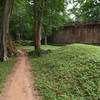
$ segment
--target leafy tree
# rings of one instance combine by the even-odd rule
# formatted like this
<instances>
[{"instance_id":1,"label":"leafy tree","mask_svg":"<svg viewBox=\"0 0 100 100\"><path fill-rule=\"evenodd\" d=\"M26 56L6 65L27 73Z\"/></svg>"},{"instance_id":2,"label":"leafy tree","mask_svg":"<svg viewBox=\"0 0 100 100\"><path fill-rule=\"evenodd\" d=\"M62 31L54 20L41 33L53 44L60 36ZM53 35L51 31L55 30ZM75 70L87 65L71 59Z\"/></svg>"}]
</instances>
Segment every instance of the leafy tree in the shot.
<instances>
[{"instance_id":1,"label":"leafy tree","mask_svg":"<svg viewBox=\"0 0 100 100\"><path fill-rule=\"evenodd\" d=\"M42 30L44 34L43 35L44 39L45 37L45 44L47 44L47 36L50 36L52 32L53 29L57 29L58 27L62 26L67 22L66 18L67 16L65 10L65 8L67 4L66 1L64 6L64 2L59 2L59 6L57 9L54 5L56 4L56 2L53 6L48 2L46 6L46 8L43 15L43 18L42 25L43 23L42 28L43 26Z\"/></svg>"},{"instance_id":2,"label":"leafy tree","mask_svg":"<svg viewBox=\"0 0 100 100\"><path fill-rule=\"evenodd\" d=\"M82 21L86 21L85 20L87 21L100 19L100 1L98 0L88 0L82 4L80 8L81 18Z\"/></svg>"},{"instance_id":3,"label":"leafy tree","mask_svg":"<svg viewBox=\"0 0 100 100\"><path fill-rule=\"evenodd\" d=\"M76 21L88 21L100 19L100 1L98 0L70 0L72 1L68 0L70 5L71 3L73 7L74 8L69 9L70 14L74 14L76 19Z\"/></svg>"},{"instance_id":4,"label":"leafy tree","mask_svg":"<svg viewBox=\"0 0 100 100\"><path fill-rule=\"evenodd\" d=\"M62 21L63 21L64 24L64 16L61 15L64 15L66 3L66 0L32 0L34 1L30 3L33 4L34 10L34 29L35 37L34 35L35 39L35 51L38 52L39 52L41 48L40 49L41 45L41 32L44 32L47 36L46 32L47 34L46 30L50 30L49 31L53 29L51 28L55 28L61 25Z\"/></svg>"}]
</instances>

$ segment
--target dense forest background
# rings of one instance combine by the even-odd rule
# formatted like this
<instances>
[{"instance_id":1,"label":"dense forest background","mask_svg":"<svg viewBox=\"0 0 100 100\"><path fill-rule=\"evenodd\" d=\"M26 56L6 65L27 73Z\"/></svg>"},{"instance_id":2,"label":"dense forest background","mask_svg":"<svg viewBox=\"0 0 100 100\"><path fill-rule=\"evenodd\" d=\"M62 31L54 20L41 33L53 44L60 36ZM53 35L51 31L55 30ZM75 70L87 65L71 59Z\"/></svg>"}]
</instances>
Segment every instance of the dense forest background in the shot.
<instances>
[{"instance_id":1,"label":"dense forest background","mask_svg":"<svg viewBox=\"0 0 100 100\"><path fill-rule=\"evenodd\" d=\"M51 31L55 30L60 27L69 22L78 21L82 22L87 21L99 20L100 18L100 1L98 0L0 0L0 59L6 61L8 56L14 55L16 53L16 49L15 45L12 41L17 42L15 41L26 40L31 40L34 42L35 50L38 54L40 52L41 48L41 40L43 39L45 40L45 44L47 44L47 39L53 32Z\"/></svg>"}]
</instances>

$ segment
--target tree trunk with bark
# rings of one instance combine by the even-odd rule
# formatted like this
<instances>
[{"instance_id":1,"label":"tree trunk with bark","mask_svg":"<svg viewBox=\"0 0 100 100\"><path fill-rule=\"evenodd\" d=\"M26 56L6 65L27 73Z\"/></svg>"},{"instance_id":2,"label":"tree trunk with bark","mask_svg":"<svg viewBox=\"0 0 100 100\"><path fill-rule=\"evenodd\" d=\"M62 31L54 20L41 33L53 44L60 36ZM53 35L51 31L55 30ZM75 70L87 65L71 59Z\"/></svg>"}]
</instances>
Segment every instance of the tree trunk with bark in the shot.
<instances>
[{"instance_id":1,"label":"tree trunk with bark","mask_svg":"<svg viewBox=\"0 0 100 100\"><path fill-rule=\"evenodd\" d=\"M37 0L34 0L34 21L35 19L34 26L34 37L35 47L35 51L38 55L40 53L41 47L41 23L43 11L42 4L43 3Z\"/></svg>"},{"instance_id":2,"label":"tree trunk with bark","mask_svg":"<svg viewBox=\"0 0 100 100\"><path fill-rule=\"evenodd\" d=\"M0 45L1 43L0 50L0 58L2 61L6 61L8 56L9 55L13 55L16 51L15 47L14 47L10 36L9 29L10 18L13 6L13 2L15 1L11 0L6 0L4 12L3 19L1 25L1 38Z\"/></svg>"},{"instance_id":3,"label":"tree trunk with bark","mask_svg":"<svg viewBox=\"0 0 100 100\"><path fill-rule=\"evenodd\" d=\"M47 36L45 36L44 40L46 46L48 44L47 40Z\"/></svg>"},{"instance_id":4,"label":"tree trunk with bark","mask_svg":"<svg viewBox=\"0 0 100 100\"><path fill-rule=\"evenodd\" d=\"M45 25L43 26L44 28L45 35L44 40L44 44L47 45L48 44L47 39L47 26Z\"/></svg>"},{"instance_id":5,"label":"tree trunk with bark","mask_svg":"<svg viewBox=\"0 0 100 100\"><path fill-rule=\"evenodd\" d=\"M39 21L36 21L35 24L35 50L38 54L40 52L41 48L41 26Z\"/></svg>"},{"instance_id":6,"label":"tree trunk with bark","mask_svg":"<svg viewBox=\"0 0 100 100\"><path fill-rule=\"evenodd\" d=\"M3 39L2 36L3 38L2 33L2 17L0 17L0 60L2 60L2 52L3 54L2 42Z\"/></svg>"}]
</instances>

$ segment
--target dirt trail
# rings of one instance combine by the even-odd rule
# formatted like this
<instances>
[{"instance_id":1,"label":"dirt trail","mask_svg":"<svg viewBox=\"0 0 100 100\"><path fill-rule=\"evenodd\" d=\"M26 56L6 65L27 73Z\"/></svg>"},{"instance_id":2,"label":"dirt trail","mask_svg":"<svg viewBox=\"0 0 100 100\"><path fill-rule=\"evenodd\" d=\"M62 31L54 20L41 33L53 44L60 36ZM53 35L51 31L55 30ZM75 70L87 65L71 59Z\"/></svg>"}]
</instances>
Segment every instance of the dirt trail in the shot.
<instances>
[{"instance_id":1,"label":"dirt trail","mask_svg":"<svg viewBox=\"0 0 100 100\"><path fill-rule=\"evenodd\" d=\"M40 96L39 98L37 91L34 89L33 85L35 83L31 80L32 76L31 78L31 72L29 71L30 69L30 63L28 59L26 54L24 52L20 51L19 52L20 56L19 57L15 65L14 64L15 70L10 76L7 81L5 85L5 89L1 95L0 98L0 100L40 100Z\"/></svg>"}]
</instances>

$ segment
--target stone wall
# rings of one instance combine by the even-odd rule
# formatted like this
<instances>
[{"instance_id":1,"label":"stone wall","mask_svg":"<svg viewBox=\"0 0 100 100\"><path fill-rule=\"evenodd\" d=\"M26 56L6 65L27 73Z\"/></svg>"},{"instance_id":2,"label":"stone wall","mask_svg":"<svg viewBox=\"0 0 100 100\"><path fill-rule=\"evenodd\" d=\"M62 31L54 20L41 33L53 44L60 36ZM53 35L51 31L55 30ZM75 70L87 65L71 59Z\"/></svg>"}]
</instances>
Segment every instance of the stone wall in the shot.
<instances>
[{"instance_id":1,"label":"stone wall","mask_svg":"<svg viewBox=\"0 0 100 100\"><path fill-rule=\"evenodd\" d=\"M74 25L64 26L64 27L60 29L55 31L53 35L51 36L49 40L52 42L50 43L56 44L60 44L75 43L83 43L96 44L100 44L100 24L83 24L85 25L81 24L77 24L79 25Z\"/></svg>"}]
</instances>

